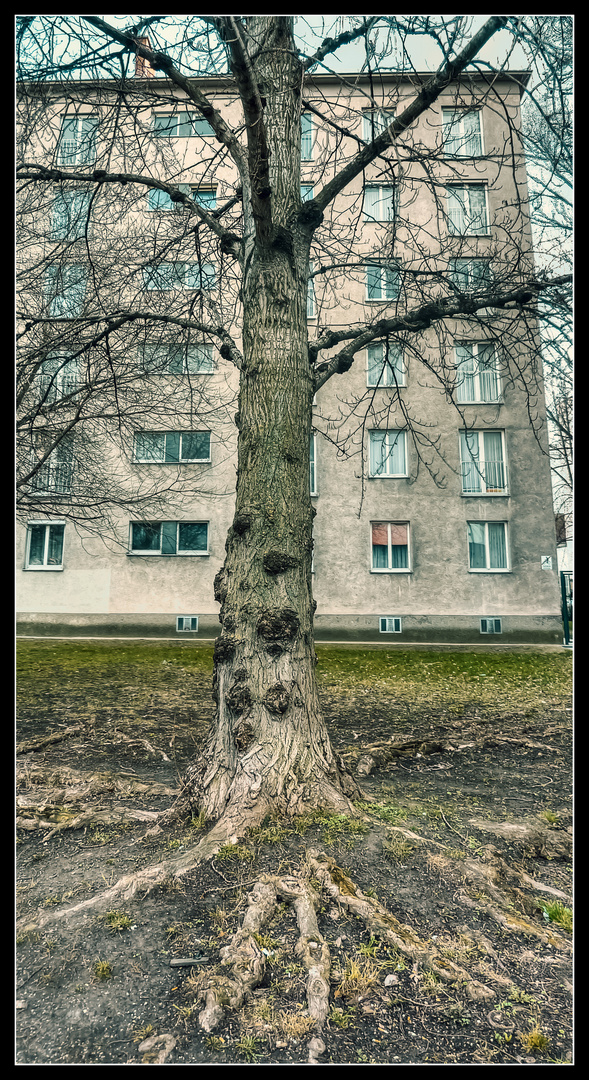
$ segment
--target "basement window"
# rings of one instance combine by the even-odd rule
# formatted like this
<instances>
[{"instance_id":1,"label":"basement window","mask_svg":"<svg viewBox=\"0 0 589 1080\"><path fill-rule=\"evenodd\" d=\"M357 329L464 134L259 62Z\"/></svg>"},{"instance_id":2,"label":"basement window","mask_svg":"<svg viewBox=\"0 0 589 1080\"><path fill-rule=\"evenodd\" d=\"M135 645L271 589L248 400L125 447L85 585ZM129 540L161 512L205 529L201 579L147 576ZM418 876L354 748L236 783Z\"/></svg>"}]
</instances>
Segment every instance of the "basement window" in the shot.
<instances>
[{"instance_id":1,"label":"basement window","mask_svg":"<svg viewBox=\"0 0 589 1080\"><path fill-rule=\"evenodd\" d=\"M502 634L502 624L500 618L481 618L480 623L480 634Z\"/></svg>"},{"instance_id":2,"label":"basement window","mask_svg":"<svg viewBox=\"0 0 589 1080\"><path fill-rule=\"evenodd\" d=\"M198 631L198 616L188 616L177 616L176 621L176 628L177 632L194 632Z\"/></svg>"},{"instance_id":3,"label":"basement window","mask_svg":"<svg viewBox=\"0 0 589 1080\"><path fill-rule=\"evenodd\" d=\"M402 633L402 621L400 617L381 617L379 620L379 628L381 633Z\"/></svg>"}]
</instances>

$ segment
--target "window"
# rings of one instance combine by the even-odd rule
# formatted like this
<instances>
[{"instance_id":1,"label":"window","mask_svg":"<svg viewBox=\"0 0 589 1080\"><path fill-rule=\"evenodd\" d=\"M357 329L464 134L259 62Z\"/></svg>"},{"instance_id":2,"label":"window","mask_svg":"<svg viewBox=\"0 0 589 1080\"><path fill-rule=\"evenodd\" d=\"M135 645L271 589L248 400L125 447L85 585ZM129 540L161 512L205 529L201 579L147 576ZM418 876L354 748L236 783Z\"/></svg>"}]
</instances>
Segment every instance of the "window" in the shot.
<instances>
[{"instance_id":1,"label":"window","mask_svg":"<svg viewBox=\"0 0 589 1080\"><path fill-rule=\"evenodd\" d=\"M364 219L381 222L393 221L395 214L395 205L394 190L392 186L386 185L366 185L364 193L364 201L363 205L364 213Z\"/></svg>"},{"instance_id":2,"label":"window","mask_svg":"<svg viewBox=\"0 0 589 1080\"><path fill-rule=\"evenodd\" d=\"M313 160L313 118L311 113L303 113L301 117L301 156L302 160Z\"/></svg>"},{"instance_id":3,"label":"window","mask_svg":"<svg viewBox=\"0 0 589 1080\"><path fill-rule=\"evenodd\" d=\"M194 632L198 631L198 616L177 616L176 623L176 628L177 632Z\"/></svg>"},{"instance_id":4,"label":"window","mask_svg":"<svg viewBox=\"0 0 589 1080\"><path fill-rule=\"evenodd\" d=\"M485 402L496 402L500 400L500 383L496 350L494 344L473 342L460 344L455 348L456 360L456 382L457 402L462 403Z\"/></svg>"},{"instance_id":5,"label":"window","mask_svg":"<svg viewBox=\"0 0 589 1080\"><path fill-rule=\"evenodd\" d=\"M402 621L400 617L381 617L379 620L379 628L381 633L402 633Z\"/></svg>"},{"instance_id":6,"label":"window","mask_svg":"<svg viewBox=\"0 0 589 1080\"><path fill-rule=\"evenodd\" d=\"M370 477L402 477L407 475L406 431L379 430L370 432L369 436L370 450Z\"/></svg>"},{"instance_id":7,"label":"window","mask_svg":"<svg viewBox=\"0 0 589 1080\"><path fill-rule=\"evenodd\" d=\"M90 191L63 191L56 196L53 204L52 227L52 238L56 240L76 240L84 237L87 225L91 195Z\"/></svg>"},{"instance_id":8,"label":"window","mask_svg":"<svg viewBox=\"0 0 589 1080\"><path fill-rule=\"evenodd\" d=\"M41 362L38 376L39 388L39 397L43 405L51 404L56 401L74 394L78 388L79 368L77 359L69 359L68 354L52 354Z\"/></svg>"},{"instance_id":9,"label":"window","mask_svg":"<svg viewBox=\"0 0 589 1080\"><path fill-rule=\"evenodd\" d=\"M63 118L59 142L57 160L59 165L71 166L94 163L96 157L96 137L98 125L98 117L87 114L86 115L72 116Z\"/></svg>"},{"instance_id":10,"label":"window","mask_svg":"<svg viewBox=\"0 0 589 1080\"><path fill-rule=\"evenodd\" d=\"M468 522L468 529L469 567L470 571L504 571L508 569L506 522Z\"/></svg>"},{"instance_id":11,"label":"window","mask_svg":"<svg viewBox=\"0 0 589 1080\"><path fill-rule=\"evenodd\" d=\"M409 567L409 527L407 523L381 522L372 522L372 572L390 572L407 571Z\"/></svg>"},{"instance_id":12,"label":"window","mask_svg":"<svg viewBox=\"0 0 589 1080\"><path fill-rule=\"evenodd\" d=\"M395 117L395 113L391 110L380 109L367 111L363 113L363 139L368 142L372 141L388 127Z\"/></svg>"},{"instance_id":13,"label":"window","mask_svg":"<svg viewBox=\"0 0 589 1080\"><path fill-rule=\"evenodd\" d=\"M209 431L178 431L174 432L138 432L135 436L134 461L144 463L178 463L205 462L210 461L211 435Z\"/></svg>"},{"instance_id":14,"label":"window","mask_svg":"<svg viewBox=\"0 0 589 1080\"><path fill-rule=\"evenodd\" d=\"M316 438L316 434L312 432L310 440L310 495L318 495L317 486L317 475Z\"/></svg>"},{"instance_id":15,"label":"window","mask_svg":"<svg viewBox=\"0 0 589 1080\"><path fill-rule=\"evenodd\" d=\"M72 435L62 437L61 441L52 451L31 479L32 491L38 495L52 495L69 494L71 489L74 465L74 440ZM40 446L38 451L43 451Z\"/></svg>"},{"instance_id":16,"label":"window","mask_svg":"<svg viewBox=\"0 0 589 1080\"><path fill-rule=\"evenodd\" d=\"M56 318L75 318L80 316L83 310L87 281L87 272L86 267L78 265L69 264L59 266L55 265L47 268L46 275L46 286L49 316Z\"/></svg>"},{"instance_id":17,"label":"window","mask_svg":"<svg viewBox=\"0 0 589 1080\"><path fill-rule=\"evenodd\" d=\"M206 343L201 343L196 345L186 346L165 345L145 346L143 350L143 365L145 370L153 374L209 374L214 372L213 345Z\"/></svg>"},{"instance_id":18,"label":"window","mask_svg":"<svg viewBox=\"0 0 589 1080\"><path fill-rule=\"evenodd\" d=\"M480 618L480 634L502 634L502 623L500 618Z\"/></svg>"},{"instance_id":19,"label":"window","mask_svg":"<svg viewBox=\"0 0 589 1080\"><path fill-rule=\"evenodd\" d=\"M155 266L144 267L144 286L149 290L164 291L179 289L212 290L215 285L215 268L213 264L207 263L163 262Z\"/></svg>"},{"instance_id":20,"label":"window","mask_svg":"<svg viewBox=\"0 0 589 1080\"><path fill-rule=\"evenodd\" d=\"M368 301L398 300L400 287L400 276L398 267L373 263L366 265L366 292Z\"/></svg>"},{"instance_id":21,"label":"window","mask_svg":"<svg viewBox=\"0 0 589 1080\"><path fill-rule=\"evenodd\" d=\"M307 294L307 308L306 310L307 318L316 318L315 296L313 272L314 272L314 265L312 260L309 265L309 274Z\"/></svg>"},{"instance_id":22,"label":"window","mask_svg":"<svg viewBox=\"0 0 589 1080\"><path fill-rule=\"evenodd\" d=\"M489 261L485 259L471 258L458 258L450 261L450 271L451 279L455 287L461 291L482 290L488 288L492 282L492 274Z\"/></svg>"},{"instance_id":23,"label":"window","mask_svg":"<svg viewBox=\"0 0 589 1080\"><path fill-rule=\"evenodd\" d=\"M486 235L489 231L489 219L488 215L486 185L481 184L448 185L447 192L448 226L450 232L462 235Z\"/></svg>"},{"instance_id":24,"label":"window","mask_svg":"<svg viewBox=\"0 0 589 1080\"><path fill-rule=\"evenodd\" d=\"M177 184L177 190L196 202L205 210L216 210L216 189L202 189L190 184ZM173 200L169 193L161 189L153 188L148 192L147 199L149 211L165 211L176 210L181 211L185 204L181 201Z\"/></svg>"},{"instance_id":25,"label":"window","mask_svg":"<svg viewBox=\"0 0 589 1080\"><path fill-rule=\"evenodd\" d=\"M173 556L177 555L208 555L208 522L188 522L164 521L162 522L131 522L130 539L130 554Z\"/></svg>"},{"instance_id":26,"label":"window","mask_svg":"<svg viewBox=\"0 0 589 1080\"><path fill-rule=\"evenodd\" d=\"M507 494L507 479L504 455L504 433L500 431L467 431L460 434L461 461L462 493L471 495L490 494Z\"/></svg>"},{"instance_id":27,"label":"window","mask_svg":"<svg viewBox=\"0 0 589 1080\"><path fill-rule=\"evenodd\" d=\"M153 130L156 137L171 138L187 138L198 135L206 137L215 135L214 130L208 121L199 113L184 111L173 113L155 113L153 120Z\"/></svg>"},{"instance_id":28,"label":"window","mask_svg":"<svg viewBox=\"0 0 589 1080\"><path fill-rule=\"evenodd\" d=\"M481 114L478 110L467 112L461 112L450 109L442 109L444 148L445 154L450 157L476 157L482 154Z\"/></svg>"},{"instance_id":29,"label":"window","mask_svg":"<svg viewBox=\"0 0 589 1080\"><path fill-rule=\"evenodd\" d=\"M63 547L65 524L61 522L33 522L28 525L27 530L25 562L25 568L32 570L63 570Z\"/></svg>"},{"instance_id":30,"label":"window","mask_svg":"<svg viewBox=\"0 0 589 1080\"><path fill-rule=\"evenodd\" d=\"M206 211L211 211L216 209L217 205L217 194L215 188L201 188L192 186L191 191L193 200L197 202L199 206Z\"/></svg>"},{"instance_id":31,"label":"window","mask_svg":"<svg viewBox=\"0 0 589 1080\"><path fill-rule=\"evenodd\" d=\"M388 386L405 385L405 371L402 347L398 344L386 342L369 346L367 350L367 386Z\"/></svg>"},{"instance_id":32,"label":"window","mask_svg":"<svg viewBox=\"0 0 589 1080\"><path fill-rule=\"evenodd\" d=\"M300 188L301 192L301 200L302 202L311 200L313 197L313 184L303 183Z\"/></svg>"}]
</instances>

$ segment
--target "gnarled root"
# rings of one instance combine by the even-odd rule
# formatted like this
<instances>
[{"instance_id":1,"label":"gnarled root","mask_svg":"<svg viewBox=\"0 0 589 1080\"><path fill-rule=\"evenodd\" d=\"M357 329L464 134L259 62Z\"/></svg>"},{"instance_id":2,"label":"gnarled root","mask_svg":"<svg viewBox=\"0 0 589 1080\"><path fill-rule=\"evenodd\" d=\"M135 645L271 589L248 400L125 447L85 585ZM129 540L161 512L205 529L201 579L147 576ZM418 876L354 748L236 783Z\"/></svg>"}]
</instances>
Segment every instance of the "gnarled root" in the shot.
<instances>
[{"instance_id":1,"label":"gnarled root","mask_svg":"<svg viewBox=\"0 0 589 1080\"><path fill-rule=\"evenodd\" d=\"M335 861L324 854L313 851L308 853L309 864L329 895L339 904L362 919L371 933L385 940L415 963L424 965L444 980L464 983L468 994L474 1000L491 1000L496 996L493 990L472 979L468 972L441 955L435 947L422 941L411 928L401 923L374 900L365 896L346 874L336 865Z\"/></svg>"}]
</instances>

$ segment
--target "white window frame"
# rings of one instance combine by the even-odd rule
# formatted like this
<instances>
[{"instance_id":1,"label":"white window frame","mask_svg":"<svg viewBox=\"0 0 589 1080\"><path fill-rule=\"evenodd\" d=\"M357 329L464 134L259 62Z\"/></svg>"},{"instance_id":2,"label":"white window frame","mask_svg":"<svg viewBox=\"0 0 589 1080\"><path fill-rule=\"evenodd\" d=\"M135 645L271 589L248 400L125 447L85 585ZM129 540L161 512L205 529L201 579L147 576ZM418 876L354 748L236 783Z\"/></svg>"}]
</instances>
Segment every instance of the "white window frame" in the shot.
<instances>
[{"instance_id":1,"label":"white window frame","mask_svg":"<svg viewBox=\"0 0 589 1080\"><path fill-rule=\"evenodd\" d=\"M184 109L173 112L154 110L152 128L154 137L167 139L180 138L184 139L196 137L207 138L215 138L215 131L205 117L197 111ZM156 120L164 117L168 122L166 126L169 130L159 127ZM180 128L190 126L190 131L179 131ZM202 128L202 130L195 130L195 128Z\"/></svg>"},{"instance_id":2,"label":"white window frame","mask_svg":"<svg viewBox=\"0 0 589 1080\"><path fill-rule=\"evenodd\" d=\"M502 622L501 618L495 617L480 617L480 634L502 634ZM489 624L493 625L489 629Z\"/></svg>"},{"instance_id":3,"label":"white window frame","mask_svg":"<svg viewBox=\"0 0 589 1080\"><path fill-rule=\"evenodd\" d=\"M380 303L398 299L400 292L400 271L398 265L385 265L374 262L367 262L365 266L366 278L366 302L371 303Z\"/></svg>"},{"instance_id":4,"label":"white window frame","mask_svg":"<svg viewBox=\"0 0 589 1080\"><path fill-rule=\"evenodd\" d=\"M460 257L451 260L449 269L452 282L457 289L464 291L484 290L490 287L492 283L492 271L489 259L474 257L466 258Z\"/></svg>"},{"instance_id":5,"label":"white window frame","mask_svg":"<svg viewBox=\"0 0 589 1080\"><path fill-rule=\"evenodd\" d=\"M141 355L141 361L146 372L165 376L186 375L193 376L214 374L215 370L214 352L212 344L205 342L186 347L171 344L166 345L144 346Z\"/></svg>"},{"instance_id":6,"label":"white window frame","mask_svg":"<svg viewBox=\"0 0 589 1080\"><path fill-rule=\"evenodd\" d=\"M91 113L81 113L73 115L66 115L62 120L57 152L57 164L61 166L76 166L94 163L96 159L96 138L98 130L98 117ZM63 135L68 127L72 132L72 137L65 139Z\"/></svg>"},{"instance_id":7,"label":"white window frame","mask_svg":"<svg viewBox=\"0 0 589 1080\"><path fill-rule=\"evenodd\" d=\"M499 429L471 429L460 432L460 450L462 495L468 497L487 497L504 496L509 493L506 453L505 432ZM488 442L487 436L500 435L501 461L487 459ZM473 477L479 488L472 488ZM499 478L503 481L500 487L496 482ZM468 445L475 443L475 446Z\"/></svg>"},{"instance_id":8,"label":"white window frame","mask_svg":"<svg viewBox=\"0 0 589 1080\"><path fill-rule=\"evenodd\" d=\"M445 156L455 158L460 157L471 158L480 157L484 155L482 115L480 109L458 109L450 107L442 107L442 114L444 152ZM479 123L469 131L467 117L476 117Z\"/></svg>"},{"instance_id":9,"label":"white window frame","mask_svg":"<svg viewBox=\"0 0 589 1080\"><path fill-rule=\"evenodd\" d=\"M314 282L313 271L314 273L314 264L312 259L309 264L309 274L307 290L306 315L307 319L316 319L316 308Z\"/></svg>"},{"instance_id":10,"label":"white window frame","mask_svg":"<svg viewBox=\"0 0 589 1080\"><path fill-rule=\"evenodd\" d=\"M46 270L46 290L48 309L48 313L51 318L63 318L72 319L80 317L83 312L88 281L88 271L86 266L73 263L63 263L59 265L48 266Z\"/></svg>"},{"instance_id":11,"label":"white window frame","mask_svg":"<svg viewBox=\"0 0 589 1080\"><path fill-rule=\"evenodd\" d=\"M496 404L502 402L502 391L496 343L478 341L480 342L459 342L454 345L456 376L456 399L459 404ZM486 388L493 383L496 389L496 396L485 396ZM472 388L473 396L466 396L465 389L468 385L468 380L472 380L470 384ZM489 350L491 354L487 361L483 355L483 350ZM460 358L460 350L470 353L467 357ZM472 364L472 371L467 371L469 364Z\"/></svg>"},{"instance_id":12,"label":"white window frame","mask_svg":"<svg viewBox=\"0 0 589 1080\"><path fill-rule=\"evenodd\" d=\"M77 392L79 385L79 362L77 358L71 359L69 354L51 353L41 362L37 376L39 392L39 398L42 406L53 404L54 402L73 395Z\"/></svg>"},{"instance_id":13,"label":"white window frame","mask_svg":"<svg viewBox=\"0 0 589 1080\"><path fill-rule=\"evenodd\" d=\"M402 633L402 621L401 617L389 616L384 617L379 617L379 629L380 633Z\"/></svg>"},{"instance_id":14,"label":"white window frame","mask_svg":"<svg viewBox=\"0 0 589 1080\"><path fill-rule=\"evenodd\" d=\"M410 526L408 521L375 521L370 522L370 563L371 573L380 574L390 574L411 573L411 551ZM387 566L383 567L375 567L374 559L373 529L375 525L386 525L388 539ZM392 540L392 526L403 526L406 530L407 545L398 545L407 548L407 565L400 567L393 567L392 548L397 545L393 545Z\"/></svg>"},{"instance_id":15,"label":"white window frame","mask_svg":"<svg viewBox=\"0 0 589 1080\"><path fill-rule=\"evenodd\" d=\"M201 520L197 521L130 521L129 526L129 543L128 554L135 557L162 557L166 558L187 557L203 557L209 555L209 522ZM179 544L181 525L206 525L206 549L191 549L181 548ZM133 548L133 528L135 526L159 527L159 548ZM174 550L163 550L166 546L166 531L168 535L169 545L172 545L172 533ZM164 530L164 526L169 526L169 530Z\"/></svg>"},{"instance_id":16,"label":"white window frame","mask_svg":"<svg viewBox=\"0 0 589 1080\"><path fill-rule=\"evenodd\" d=\"M469 573L494 573L501 574L510 572L509 544L508 525L507 521L486 521L475 520L467 522L467 554ZM499 525L503 526L503 540L505 551L505 566L491 566L491 551L489 541L489 526L497 526ZM477 567L471 565L470 538L470 528L474 525L484 528L485 566Z\"/></svg>"},{"instance_id":17,"label":"white window frame","mask_svg":"<svg viewBox=\"0 0 589 1080\"><path fill-rule=\"evenodd\" d=\"M363 198L363 221L386 223L394 221L396 213L396 195L395 188L389 184L366 183ZM370 198L366 198L370 192ZM376 199L374 193L378 193Z\"/></svg>"},{"instance_id":18,"label":"white window frame","mask_svg":"<svg viewBox=\"0 0 589 1080\"><path fill-rule=\"evenodd\" d=\"M211 461L211 432L205 429L191 431L143 431L135 433L133 462L143 464L180 464L207 463ZM205 435L209 436L209 449L208 456L195 458L183 456L183 449L184 437L188 435ZM162 457L147 456L143 457L138 456L138 448L140 439L149 436L162 436ZM176 438L178 442L178 457L170 456L173 452L173 445Z\"/></svg>"},{"instance_id":19,"label":"white window frame","mask_svg":"<svg viewBox=\"0 0 589 1080\"><path fill-rule=\"evenodd\" d=\"M396 110L390 108L383 107L365 110L362 116L362 137L365 142L370 143L387 129L396 116Z\"/></svg>"},{"instance_id":20,"label":"white window frame","mask_svg":"<svg viewBox=\"0 0 589 1080\"><path fill-rule=\"evenodd\" d=\"M449 234L463 236L485 236L490 235L490 222L488 200L488 185L483 182L461 182L446 185L447 209L447 225ZM482 192L484 198L482 208L473 208L471 194L475 192ZM484 219L477 225L477 218L482 211ZM455 195L456 203L452 205L452 198L454 194L462 191L462 195Z\"/></svg>"},{"instance_id":21,"label":"white window frame","mask_svg":"<svg viewBox=\"0 0 589 1080\"><path fill-rule=\"evenodd\" d=\"M379 342L367 347L366 354L366 387L400 387L406 385L406 372L404 355L402 346L397 343L388 343L388 350L383 342ZM379 349L381 355L379 361L371 360L371 353L376 354ZM381 368L377 379L373 376L377 368Z\"/></svg>"},{"instance_id":22,"label":"white window frame","mask_svg":"<svg viewBox=\"0 0 589 1080\"><path fill-rule=\"evenodd\" d=\"M312 161L314 157L314 127L315 127L313 114L309 112L303 112L301 115L301 161Z\"/></svg>"},{"instance_id":23,"label":"white window frame","mask_svg":"<svg viewBox=\"0 0 589 1080\"><path fill-rule=\"evenodd\" d=\"M216 285L216 266L212 263L187 262L178 260L173 262L164 261L154 266L144 268L143 273L145 290L152 292L166 292L180 290L197 290L205 292L212 291ZM198 282L194 283L191 279L192 272L195 271Z\"/></svg>"},{"instance_id":24,"label":"white window frame","mask_svg":"<svg viewBox=\"0 0 589 1080\"><path fill-rule=\"evenodd\" d=\"M66 522L62 519L45 519L41 520L34 520L27 523L24 569L28 571L37 572L37 571L48 572L63 571L63 562L65 539L65 528ZM31 529L42 527L45 529L45 535L43 543L43 563L39 564L30 564L30 549L32 536ZM49 550L50 532L51 528L56 526L62 529L61 544L61 558L59 563L48 563Z\"/></svg>"},{"instance_id":25,"label":"white window frame","mask_svg":"<svg viewBox=\"0 0 589 1080\"><path fill-rule=\"evenodd\" d=\"M61 443L54 448L43 463L31 478L31 494L35 497L54 497L67 496L71 494L75 462L74 451L75 437L71 434L62 439Z\"/></svg>"},{"instance_id":26,"label":"white window frame","mask_svg":"<svg viewBox=\"0 0 589 1080\"><path fill-rule=\"evenodd\" d=\"M199 617L192 615L176 616L176 632L180 632L184 633L189 632L198 632L198 627ZM187 621L190 625L184 625Z\"/></svg>"},{"instance_id":27,"label":"white window frame","mask_svg":"<svg viewBox=\"0 0 589 1080\"><path fill-rule=\"evenodd\" d=\"M59 191L54 198L52 208L51 239L59 241L71 241L81 239L85 236L88 211L91 200L91 192L85 188Z\"/></svg>"},{"instance_id":28,"label":"white window frame","mask_svg":"<svg viewBox=\"0 0 589 1080\"><path fill-rule=\"evenodd\" d=\"M318 496L317 477L317 436L315 432L312 432L310 439L310 492L311 496Z\"/></svg>"},{"instance_id":29,"label":"white window frame","mask_svg":"<svg viewBox=\"0 0 589 1080\"><path fill-rule=\"evenodd\" d=\"M369 430L369 477L374 478L406 478L408 474L407 453L407 432L404 430L386 429ZM375 452L373 452L373 447L382 440L384 456L383 467L377 471L374 471ZM393 454L397 445L402 456L404 469L400 472L393 471Z\"/></svg>"}]
</instances>

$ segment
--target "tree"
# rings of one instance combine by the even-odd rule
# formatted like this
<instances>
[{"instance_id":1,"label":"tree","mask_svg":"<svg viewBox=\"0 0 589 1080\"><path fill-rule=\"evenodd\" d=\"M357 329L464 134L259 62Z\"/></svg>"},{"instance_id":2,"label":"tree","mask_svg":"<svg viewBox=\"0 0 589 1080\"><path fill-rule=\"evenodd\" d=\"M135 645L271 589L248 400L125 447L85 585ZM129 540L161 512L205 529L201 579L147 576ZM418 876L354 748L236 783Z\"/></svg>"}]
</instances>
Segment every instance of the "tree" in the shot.
<instances>
[{"instance_id":1,"label":"tree","mask_svg":"<svg viewBox=\"0 0 589 1080\"><path fill-rule=\"evenodd\" d=\"M572 269L573 189L572 93L573 27L572 17L538 16L523 20L520 28L534 72L533 91L524 102L522 111L524 143L528 167L535 255L538 266L569 275ZM573 386L572 329L569 304L560 305L552 303L543 323L543 359L547 390L547 413L549 424L555 507L565 518L568 538L572 539L573 495Z\"/></svg>"},{"instance_id":2,"label":"tree","mask_svg":"<svg viewBox=\"0 0 589 1080\"><path fill-rule=\"evenodd\" d=\"M78 107L91 98L107 103L104 166L73 169L25 155L18 172L29 226L39 219L39 202L74 183L90 193L81 219L96 215L102 245L84 235L96 286L94 305L73 324L73 348L86 358L88 395L75 388L75 411L89 440L125 427L126 411L159 409L128 364L119 371L112 342L142 341L145 327L176 328L187 358L191 332L215 339L239 373L236 505L223 568L215 581L222 631L215 648L214 691L218 715L206 749L190 771L177 812L187 805L203 810L215 824L200 850L209 853L274 811L291 815L318 806L346 812L356 788L333 754L317 695L313 641L312 528L308 459L314 395L329 379L345 375L361 350L376 343L387 352L400 339L431 369L442 390L452 397L453 373L445 366L443 344L456 320L476 320L515 357L508 376L525 394L531 423L541 425L538 316L552 317L562 298L568 274L535 273L530 254L527 196L516 121L495 93L492 66L480 56L499 32L520 33L517 18L491 17L472 35L463 19L373 17L353 20L349 30L325 39L315 52L304 57L295 43L292 16L206 16L188 20L174 38L165 17L154 16L124 30L96 16L24 18L18 27L26 127L41 142L48 127L34 122L51 107L51 79ZM506 141L492 167L513 170L515 196L497 218L498 273L471 280L459 269L466 252L457 229L450 268L441 271L437 219L446 213L438 171L442 146L417 140L412 126L474 67L483 75L471 93L502 117ZM374 78L379 28L403 44L414 35L435 45L439 62L429 78L414 74L415 92L395 117L373 107L372 130L361 140L346 121L345 102L337 116L306 99L305 81L346 43L365 41L368 70ZM136 59L154 73L153 92L178 105L178 94L214 133L210 170L230 161L240 184L214 212L177 181L176 163L162 149L157 170L147 168L144 156L145 125L141 111L150 95L149 77L134 85L126 76ZM26 387L40 372L55 388L54 356L60 318L79 283L60 279L59 252L51 252L43 235L31 241L23 317ZM364 273L367 260L382 283L382 271L397 274L396 254L401 243L414 252L394 301L371 322L321 329L309 342L307 324L309 282L322 283L323 304L336 294L343 272ZM413 190L401 227L393 221L372 251L355 248L356 209L342 215L337 201L344 192L356 192L371 164L378 163L394 199ZM185 208L186 216L148 237L136 236L141 288L127 278L129 235L116 233L114 216L149 190ZM335 137L324 158L321 183L301 201L301 113L317 114ZM145 309L146 274L191 273L200 273L196 298L172 309L153 292ZM68 433L45 405L25 427L30 461L33 433L43 435L34 468L37 475ZM219 90L239 102L239 118L207 97L192 74L210 70L211 58L226 60L230 73L219 79ZM410 416L413 439L425 464L435 472L438 452L435 435ZM421 186L433 195L433 217L419 223L410 210ZM60 302L48 314L37 283L48 268ZM485 211L458 186L454 211L477 220ZM130 117L133 135L126 141L125 168L113 167L115 141ZM217 293L206 276L214 258L227 278ZM96 135L75 112L77 146ZM193 244L194 264L177 260Z\"/></svg>"}]
</instances>

